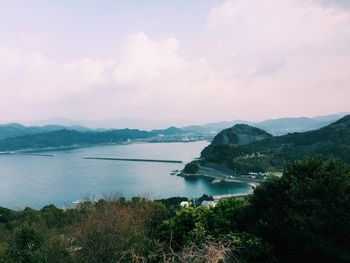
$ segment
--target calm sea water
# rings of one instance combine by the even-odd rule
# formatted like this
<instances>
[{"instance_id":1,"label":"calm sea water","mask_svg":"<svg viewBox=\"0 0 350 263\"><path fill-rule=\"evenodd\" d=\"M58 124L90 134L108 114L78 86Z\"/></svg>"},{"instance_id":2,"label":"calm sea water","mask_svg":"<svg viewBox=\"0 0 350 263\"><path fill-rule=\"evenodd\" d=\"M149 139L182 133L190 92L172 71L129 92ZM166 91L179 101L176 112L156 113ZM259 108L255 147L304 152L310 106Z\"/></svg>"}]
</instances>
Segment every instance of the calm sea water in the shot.
<instances>
[{"instance_id":1,"label":"calm sea water","mask_svg":"<svg viewBox=\"0 0 350 263\"><path fill-rule=\"evenodd\" d=\"M204 142L195 142L191 143L170 143L115 145L90 147L71 150L46 152L56 156L52 157L23 155L0 155L0 206L11 208L29 206L35 208L40 208L48 204L54 204L61 207L66 205L71 206L72 201L89 196L98 196L114 194L120 194L128 198L139 195L148 197L153 199L177 196L198 197L205 193L215 195L219 194L238 193L249 191L250 187L244 184L210 184L210 180L205 178L195 179L185 179L181 177L170 175L171 171L183 168L184 164L168 163L129 162L123 161L88 160L82 158L87 156L102 157L113 157L180 160L187 162L199 156L200 152L208 143Z\"/></svg>"}]
</instances>

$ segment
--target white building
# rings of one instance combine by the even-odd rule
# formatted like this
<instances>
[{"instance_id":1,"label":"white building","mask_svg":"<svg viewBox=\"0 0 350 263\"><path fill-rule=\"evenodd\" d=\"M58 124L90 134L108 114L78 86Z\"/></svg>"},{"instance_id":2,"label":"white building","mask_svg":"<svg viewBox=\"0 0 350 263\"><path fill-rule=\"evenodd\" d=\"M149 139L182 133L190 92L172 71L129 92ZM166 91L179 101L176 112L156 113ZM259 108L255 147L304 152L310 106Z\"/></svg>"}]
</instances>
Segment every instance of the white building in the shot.
<instances>
[{"instance_id":1,"label":"white building","mask_svg":"<svg viewBox=\"0 0 350 263\"><path fill-rule=\"evenodd\" d=\"M214 201L208 201L204 200L203 202L202 200L201 206L211 207L215 207L217 203Z\"/></svg>"},{"instance_id":2,"label":"white building","mask_svg":"<svg viewBox=\"0 0 350 263\"><path fill-rule=\"evenodd\" d=\"M181 207L186 208L184 207L189 207L190 206L190 202L186 201L182 201L180 204Z\"/></svg>"}]
</instances>

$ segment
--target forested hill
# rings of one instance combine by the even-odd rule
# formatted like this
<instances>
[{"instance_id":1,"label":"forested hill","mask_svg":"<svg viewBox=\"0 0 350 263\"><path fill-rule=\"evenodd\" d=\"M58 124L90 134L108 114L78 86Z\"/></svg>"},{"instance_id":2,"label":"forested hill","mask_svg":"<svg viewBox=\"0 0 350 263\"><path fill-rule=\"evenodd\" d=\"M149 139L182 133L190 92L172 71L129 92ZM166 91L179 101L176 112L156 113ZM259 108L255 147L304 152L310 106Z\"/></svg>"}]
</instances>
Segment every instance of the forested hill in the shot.
<instances>
[{"instance_id":1,"label":"forested hill","mask_svg":"<svg viewBox=\"0 0 350 263\"><path fill-rule=\"evenodd\" d=\"M95 131L79 131L63 129L55 131L35 134L31 134L22 136L7 138L1 141L0 142L0 151L11 151L23 149L34 149L54 147L62 147L78 145L88 145L110 143L121 143L129 140L149 138L156 135L150 132L133 129L125 129L106 131L99 132Z\"/></svg>"},{"instance_id":2,"label":"forested hill","mask_svg":"<svg viewBox=\"0 0 350 263\"><path fill-rule=\"evenodd\" d=\"M211 144L202 151L201 156L209 156L211 152L215 146L220 145L245 145L256 141L260 141L269 138L273 137L272 135L258 128L253 127L246 124L237 124L232 127L224 130L215 136Z\"/></svg>"},{"instance_id":3,"label":"forested hill","mask_svg":"<svg viewBox=\"0 0 350 263\"><path fill-rule=\"evenodd\" d=\"M40 133L47 132L55 131L64 129L75 130L79 131L90 130L87 128L82 127L78 126L75 126L67 127L59 125L55 125L35 126L26 126L16 123L10 123L6 124L1 124L0 127L0 140L2 140L10 137L14 137Z\"/></svg>"},{"instance_id":4,"label":"forested hill","mask_svg":"<svg viewBox=\"0 0 350 263\"><path fill-rule=\"evenodd\" d=\"M305 156L323 155L326 159L336 158L350 164L350 116L349 114L336 122L318 130L300 133L293 133L282 136L270 137L260 141L256 141L245 145L223 143L210 146L211 152L203 151L202 156L205 162L210 162L219 163L237 169L241 172L256 171L280 170L285 162L291 160L299 159ZM221 133L226 133L229 131L225 130ZM217 137L221 137L220 133Z\"/></svg>"}]
</instances>

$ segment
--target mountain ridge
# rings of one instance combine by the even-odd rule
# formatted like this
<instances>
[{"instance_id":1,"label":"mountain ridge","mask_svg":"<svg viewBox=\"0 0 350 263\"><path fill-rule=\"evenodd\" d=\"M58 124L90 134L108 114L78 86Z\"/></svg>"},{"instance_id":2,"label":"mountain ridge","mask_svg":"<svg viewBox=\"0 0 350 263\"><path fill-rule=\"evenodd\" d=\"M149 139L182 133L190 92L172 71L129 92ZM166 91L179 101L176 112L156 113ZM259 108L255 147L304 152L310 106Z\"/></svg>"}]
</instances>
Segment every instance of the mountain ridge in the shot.
<instances>
[{"instance_id":1,"label":"mountain ridge","mask_svg":"<svg viewBox=\"0 0 350 263\"><path fill-rule=\"evenodd\" d=\"M262 172L274 170L280 170L285 162L302 158L305 156L323 155L326 159L340 159L346 163L350 163L350 115L348 115L327 126L314 131L300 132L290 133L286 135L270 137L259 141L255 141L245 145L240 145L220 144L212 146L212 150L208 153L203 150L202 155L204 162L211 162L224 165L228 167L237 169L244 173L252 171L258 171Z\"/></svg>"},{"instance_id":2,"label":"mountain ridge","mask_svg":"<svg viewBox=\"0 0 350 263\"><path fill-rule=\"evenodd\" d=\"M237 124L232 127L224 130L215 136L211 144L204 149L201 153L202 156L210 155L211 151L215 148L215 146L223 144L228 145L245 145L253 142L258 141L272 137L272 135L258 128L245 124Z\"/></svg>"},{"instance_id":3,"label":"mountain ridge","mask_svg":"<svg viewBox=\"0 0 350 263\"><path fill-rule=\"evenodd\" d=\"M52 136L56 133L49 133L52 132L62 130L69 130L81 132L80 138L75 137L76 141L71 138L70 134L67 139L72 145L91 140L92 143L104 143L107 139L102 139L106 132L123 131L121 130L130 131L139 129L92 129L80 126L44 125L46 126L26 126L17 123L1 124L0 127L0 151L18 150L32 146L36 149L38 141L36 140L46 141L47 147L57 144L61 144L66 145L63 138L55 138L56 142L51 142L48 138L43 140L43 136ZM194 125L180 128L172 126L170 128L147 131L138 130L147 134L147 138L154 138L151 142L184 141L209 140L214 139L217 132L213 130L208 126L199 126ZM273 122L276 128L279 124L279 131L298 131L299 128L295 126L288 126L290 119L293 119L293 123L298 123L300 119L296 120L293 118L284 118L285 119L271 120L267 120L261 123L265 124ZM240 135L240 145L244 140L250 143L256 140L242 133ZM326 116L316 117L322 121L322 122L331 120L340 115L339 114ZM95 139L89 138L82 132L90 132L99 138L102 141L95 142ZM121 142L124 140L117 140L114 136L111 141L114 143ZM25 136L27 135L34 135L27 137L25 141L21 136ZM64 137L64 133L58 132L59 135ZM300 118L304 121L308 122L307 118ZM309 125L307 129L314 130ZM45 133L47 134L34 136L36 134L41 134ZM259 130L265 130L258 126ZM139 139L145 139L145 137L140 137ZM241 125L250 125L242 123ZM98 133L102 133L102 135L97 135ZM11 143L17 146L11 146ZM43 146L46 143L39 144ZM248 126L240 126L244 128ZM317 123L320 125L321 121ZM272 134L276 135L276 132Z\"/></svg>"},{"instance_id":4,"label":"mountain ridge","mask_svg":"<svg viewBox=\"0 0 350 263\"><path fill-rule=\"evenodd\" d=\"M10 137L0 141L0 151L12 151L30 149L41 149L55 147L66 147L80 145L78 146L101 144L122 143L132 139L144 139L155 135L149 132L135 129L126 129L107 131L79 131L67 129L58 130L34 134L29 134L16 137Z\"/></svg>"}]
</instances>

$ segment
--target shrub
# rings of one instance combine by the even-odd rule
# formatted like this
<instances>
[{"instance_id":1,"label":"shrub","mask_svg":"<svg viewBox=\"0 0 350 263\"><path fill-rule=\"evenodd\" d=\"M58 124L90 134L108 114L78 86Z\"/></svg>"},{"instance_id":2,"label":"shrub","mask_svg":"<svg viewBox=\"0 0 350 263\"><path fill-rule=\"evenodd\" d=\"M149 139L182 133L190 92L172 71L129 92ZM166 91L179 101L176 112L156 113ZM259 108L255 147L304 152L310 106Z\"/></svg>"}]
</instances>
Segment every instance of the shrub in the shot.
<instances>
[{"instance_id":1,"label":"shrub","mask_svg":"<svg viewBox=\"0 0 350 263\"><path fill-rule=\"evenodd\" d=\"M326 162L319 158L313 158L288 164L285 168L284 175L279 179L270 180L256 188L252 199L253 231L273 244L279 257L285 262L335 262L350 261L350 244L349 240L350 234L350 173L348 168L336 161Z\"/></svg>"},{"instance_id":2,"label":"shrub","mask_svg":"<svg viewBox=\"0 0 350 263\"><path fill-rule=\"evenodd\" d=\"M196 163L192 162L187 164L186 164L183 170L183 172L190 174L194 174L198 173L199 169L198 165Z\"/></svg>"}]
</instances>

